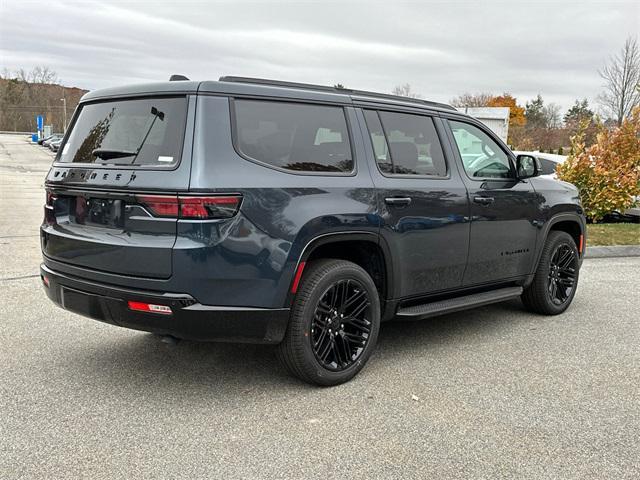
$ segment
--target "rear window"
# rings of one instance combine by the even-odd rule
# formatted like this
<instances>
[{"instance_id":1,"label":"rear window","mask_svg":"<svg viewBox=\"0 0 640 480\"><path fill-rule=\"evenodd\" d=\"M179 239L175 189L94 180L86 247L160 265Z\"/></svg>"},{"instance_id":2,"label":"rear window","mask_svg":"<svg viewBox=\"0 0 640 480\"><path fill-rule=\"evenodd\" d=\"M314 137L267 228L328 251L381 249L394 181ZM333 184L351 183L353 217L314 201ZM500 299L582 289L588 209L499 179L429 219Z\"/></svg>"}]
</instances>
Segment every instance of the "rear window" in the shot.
<instances>
[{"instance_id":1,"label":"rear window","mask_svg":"<svg viewBox=\"0 0 640 480\"><path fill-rule=\"evenodd\" d=\"M255 100L233 100L235 122L234 129L236 148L241 154L250 159L276 167L288 170L307 172L352 172L354 167L344 110L340 107Z\"/></svg>"},{"instance_id":2,"label":"rear window","mask_svg":"<svg viewBox=\"0 0 640 480\"><path fill-rule=\"evenodd\" d=\"M114 101L86 104L81 107L68 139L56 161L68 163L90 163L116 165L146 165L165 166L177 163L181 150L186 118L187 102L185 97L164 97Z\"/></svg>"}]
</instances>

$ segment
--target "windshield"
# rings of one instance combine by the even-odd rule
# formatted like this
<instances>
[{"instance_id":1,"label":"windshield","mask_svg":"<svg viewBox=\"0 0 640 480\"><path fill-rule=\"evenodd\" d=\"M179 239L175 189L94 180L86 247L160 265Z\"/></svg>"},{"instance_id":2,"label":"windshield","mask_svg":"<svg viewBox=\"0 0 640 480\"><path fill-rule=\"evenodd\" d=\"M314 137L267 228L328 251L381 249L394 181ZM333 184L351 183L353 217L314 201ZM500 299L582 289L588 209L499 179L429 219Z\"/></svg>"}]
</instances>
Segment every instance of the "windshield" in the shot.
<instances>
[{"instance_id":1,"label":"windshield","mask_svg":"<svg viewBox=\"0 0 640 480\"><path fill-rule=\"evenodd\" d=\"M67 140L57 159L58 162L81 163L96 163L114 165L155 165L164 166L176 163L180 154L185 124L187 103L185 97L165 97L130 100L121 100L87 104L82 106Z\"/></svg>"}]
</instances>

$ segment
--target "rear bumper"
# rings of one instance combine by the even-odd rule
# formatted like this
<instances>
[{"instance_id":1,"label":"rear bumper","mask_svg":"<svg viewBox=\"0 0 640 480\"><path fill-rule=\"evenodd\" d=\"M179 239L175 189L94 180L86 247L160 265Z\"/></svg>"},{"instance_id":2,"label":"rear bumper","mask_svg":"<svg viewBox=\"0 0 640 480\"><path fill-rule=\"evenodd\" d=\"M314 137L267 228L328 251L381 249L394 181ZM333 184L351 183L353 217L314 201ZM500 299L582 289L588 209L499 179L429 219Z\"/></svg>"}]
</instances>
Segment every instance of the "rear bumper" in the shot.
<instances>
[{"instance_id":1,"label":"rear bumper","mask_svg":"<svg viewBox=\"0 0 640 480\"><path fill-rule=\"evenodd\" d=\"M96 320L127 328L168 335L191 340L278 344L284 336L289 318L289 309L274 309L201 305L191 295L125 289L86 280L56 272L42 264L40 270L47 296L55 303L65 309ZM129 301L150 303L169 306L172 314L164 314L133 311L128 308Z\"/></svg>"}]
</instances>

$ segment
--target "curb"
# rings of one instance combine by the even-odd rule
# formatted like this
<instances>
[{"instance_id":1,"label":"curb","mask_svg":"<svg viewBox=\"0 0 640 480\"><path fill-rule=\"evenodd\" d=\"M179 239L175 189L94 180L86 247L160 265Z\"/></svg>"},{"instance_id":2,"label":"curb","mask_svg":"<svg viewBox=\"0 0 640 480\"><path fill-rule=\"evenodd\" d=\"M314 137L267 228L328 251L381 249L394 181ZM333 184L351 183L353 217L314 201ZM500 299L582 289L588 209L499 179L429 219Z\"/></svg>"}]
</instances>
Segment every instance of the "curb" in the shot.
<instances>
[{"instance_id":1,"label":"curb","mask_svg":"<svg viewBox=\"0 0 640 480\"><path fill-rule=\"evenodd\" d=\"M597 246L587 247L585 255L585 258L601 258L624 257L640 257L640 245L624 245L622 246Z\"/></svg>"}]
</instances>

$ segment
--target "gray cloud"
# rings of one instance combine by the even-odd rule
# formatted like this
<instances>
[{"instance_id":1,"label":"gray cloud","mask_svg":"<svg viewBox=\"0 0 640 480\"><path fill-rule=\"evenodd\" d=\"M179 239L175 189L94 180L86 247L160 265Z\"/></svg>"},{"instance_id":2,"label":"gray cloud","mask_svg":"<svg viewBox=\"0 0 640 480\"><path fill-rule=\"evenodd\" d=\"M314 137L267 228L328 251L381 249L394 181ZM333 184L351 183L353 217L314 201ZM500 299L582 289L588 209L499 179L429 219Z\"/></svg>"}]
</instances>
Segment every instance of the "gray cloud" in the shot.
<instances>
[{"instance_id":1,"label":"gray cloud","mask_svg":"<svg viewBox=\"0 0 640 480\"><path fill-rule=\"evenodd\" d=\"M194 79L214 79L223 74L247 75L324 84L341 83L349 87L389 92L397 84L408 83L426 98L445 101L465 91L512 92L522 103L538 94L567 108L576 98L595 99L601 83L596 71L609 56L620 48L626 36L640 32L640 3L632 1L610 2L569 1L494 2L460 1L407 3L387 2L178 2L60 1L32 2L4 0L0 4L0 62L3 68L13 69L47 65L56 70L65 84L91 89L127 83L163 80L173 73L182 73Z\"/></svg>"}]
</instances>

